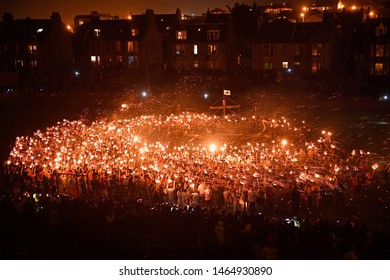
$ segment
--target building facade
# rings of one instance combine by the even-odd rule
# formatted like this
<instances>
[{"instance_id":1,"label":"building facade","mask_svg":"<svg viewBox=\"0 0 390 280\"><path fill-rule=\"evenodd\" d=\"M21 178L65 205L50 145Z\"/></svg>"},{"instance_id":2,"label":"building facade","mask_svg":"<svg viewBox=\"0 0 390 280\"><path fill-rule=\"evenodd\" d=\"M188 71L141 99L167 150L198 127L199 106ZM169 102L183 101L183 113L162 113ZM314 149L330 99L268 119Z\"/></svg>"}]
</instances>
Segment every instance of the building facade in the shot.
<instances>
[{"instance_id":1,"label":"building facade","mask_svg":"<svg viewBox=\"0 0 390 280\"><path fill-rule=\"evenodd\" d=\"M305 76L313 74L318 75L331 71L332 67L331 62L332 58L331 47L332 45L330 40L329 33L322 23L309 23L293 22L286 20L277 20L263 25L262 25L253 46L253 70L263 74L268 77L270 74L279 75L283 72L292 73Z\"/></svg>"},{"instance_id":2,"label":"building facade","mask_svg":"<svg viewBox=\"0 0 390 280\"><path fill-rule=\"evenodd\" d=\"M26 91L40 90L43 88L53 88L57 86L66 84L72 73L73 57L71 36L66 27L62 22L59 13L53 13L50 19L20 19L14 20L11 14L4 14L2 23L0 21L0 85L3 89Z\"/></svg>"},{"instance_id":3,"label":"building facade","mask_svg":"<svg viewBox=\"0 0 390 280\"><path fill-rule=\"evenodd\" d=\"M191 68L200 69L204 69L224 71L232 71L238 68L238 61L237 41L234 31L233 22L230 13L213 13L209 12L203 16L192 20L183 21L180 25L176 26L171 34L171 38L169 46L169 61L168 66L174 70Z\"/></svg>"}]
</instances>

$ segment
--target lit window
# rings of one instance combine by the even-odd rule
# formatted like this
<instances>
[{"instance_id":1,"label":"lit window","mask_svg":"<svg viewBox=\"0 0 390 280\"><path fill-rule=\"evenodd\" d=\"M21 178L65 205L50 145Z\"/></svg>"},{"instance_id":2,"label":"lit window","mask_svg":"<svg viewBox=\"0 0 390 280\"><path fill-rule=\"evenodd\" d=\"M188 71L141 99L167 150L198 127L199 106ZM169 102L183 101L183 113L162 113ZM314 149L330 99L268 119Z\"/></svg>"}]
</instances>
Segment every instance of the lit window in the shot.
<instances>
[{"instance_id":1,"label":"lit window","mask_svg":"<svg viewBox=\"0 0 390 280\"><path fill-rule=\"evenodd\" d=\"M219 30L208 30L208 39L211 40L218 40L219 38Z\"/></svg>"},{"instance_id":2,"label":"lit window","mask_svg":"<svg viewBox=\"0 0 390 280\"><path fill-rule=\"evenodd\" d=\"M28 50L29 54L36 54L37 52L37 45L35 44L29 44L28 46Z\"/></svg>"},{"instance_id":3,"label":"lit window","mask_svg":"<svg viewBox=\"0 0 390 280\"><path fill-rule=\"evenodd\" d=\"M375 56L378 57L383 57L384 55L384 45L376 45L375 50Z\"/></svg>"},{"instance_id":4,"label":"lit window","mask_svg":"<svg viewBox=\"0 0 390 280\"><path fill-rule=\"evenodd\" d=\"M217 45L213 44L209 45L207 45L207 53L210 54L217 54Z\"/></svg>"},{"instance_id":5,"label":"lit window","mask_svg":"<svg viewBox=\"0 0 390 280\"><path fill-rule=\"evenodd\" d=\"M37 30L37 33L41 33L43 30L44 29L40 28Z\"/></svg>"},{"instance_id":6,"label":"lit window","mask_svg":"<svg viewBox=\"0 0 390 280\"><path fill-rule=\"evenodd\" d=\"M284 69L288 69L288 62L282 62L282 68Z\"/></svg>"},{"instance_id":7,"label":"lit window","mask_svg":"<svg viewBox=\"0 0 390 280\"><path fill-rule=\"evenodd\" d=\"M100 63L100 56L94 55L93 55L90 57L91 61L92 64L99 65Z\"/></svg>"},{"instance_id":8,"label":"lit window","mask_svg":"<svg viewBox=\"0 0 390 280\"><path fill-rule=\"evenodd\" d=\"M312 63L312 73L318 73L320 70L320 63Z\"/></svg>"},{"instance_id":9,"label":"lit window","mask_svg":"<svg viewBox=\"0 0 390 280\"><path fill-rule=\"evenodd\" d=\"M193 67L195 68L199 68L199 61L194 61Z\"/></svg>"},{"instance_id":10,"label":"lit window","mask_svg":"<svg viewBox=\"0 0 390 280\"><path fill-rule=\"evenodd\" d=\"M94 29L94 36L96 37L100 37L101 33L101 30L99 29Z\"/></svg>"},{"instance_id":11,"label":"lit window","mask_svg":"<svg viewBox=\"0 0 390 280\"><path fill-rule=\"evenodd\" d=\"M30 63L32 68L39 66L38 65L37 60L33 59L35 60L31 60Z\"/></svg>"},{"instance_id":12,"label":"lit window","mask_svg":"<svg viewBox=\"0 0 390 280\"><path fill-rule=\"evenodd\" d=\"M134 36L138 36L138 29L134 28L132 28L131 30L131 34L134 38Z\"/></svg>"},{"instance_id":13,"label":"lit window","mask_svg":"<svg viewBox=\"0 0 390 280\"><path fill-rule=\"evenodd\" d=\"M138 56L128 56L128 65L131 67L138 67Z\"/></svg>"},{"instance_id":14,"label":"lit window","mask_svg":"<svg viewBox=\"0 0 390 280\"><path fill-rule=\"evenodd\" d=\"M182 44L179 44L175 45L175 54L177 55L181 55L185 53L185 46Z\"/></svg>"},{"instance_id":15,"label":"lit window","mask_svg":"<svg viewBox=\"0 0 390 280\"><path fill-rule=\"evenodd\" d=\"M321 54L321 44L316 44L312 46L312 56L320 56Z\"/></svg>"},{"instance_id":16,"label":"lit window","mask_svg":"<svg viewBox=\"0 0 390 280\"><path fill-rule=\"evenodd\" d=\"M179 40L186 40L187 38L187 32L185 31L177 31L176 34L176 39Z\"/></svg>"},{"instance_id":17,"label":"lit window","mask_svg":"<svg viewBox=\"0 0 390 280\"><path fill-rule=\"evenodd\" d=\"M128 52L138 52L138 42L132 41L128 41Z\"/></svg>"},{"instance_id":18,"label":"lit window","mask_svg":"<svg viewBox=\"0 0 390 280\"><path fill-rule=\"evenodd\" d=\"M194 45L194 49L193 50L194 54L198 54L198 45Z\"/></svg>"},{"instance_id":19,"label":"lit window","mask_svg":"<svg viewBox=\"0 0 390 280\"><path fill-rule=\"evenodd\" d=\"M295 60L294 65L296 68L300 67L300 62L298 61L296 61Z\"/></svg>"},{"instance_id":20,"label":"lit window","mask_svg":"<svg viewBox=\"0 0 390 280\"><path fill-rule=\"evenodd\" d=\"M375 63L375 75L383 75L383 63Z\"/></svg>"}]
</instances>

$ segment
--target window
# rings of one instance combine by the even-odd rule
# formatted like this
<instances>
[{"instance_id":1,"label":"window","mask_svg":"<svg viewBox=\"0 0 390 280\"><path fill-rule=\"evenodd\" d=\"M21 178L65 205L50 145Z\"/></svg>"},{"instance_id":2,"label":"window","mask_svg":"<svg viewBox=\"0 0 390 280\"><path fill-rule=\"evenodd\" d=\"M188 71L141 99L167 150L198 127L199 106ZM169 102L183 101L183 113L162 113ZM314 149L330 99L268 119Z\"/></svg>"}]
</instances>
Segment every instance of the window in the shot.
<instances>
[{"instance_id":1,"label":"window","mask_svg":"<svg viewBox=\"0 0 390 280\"><path fill-rule=\"evenodd\" d=\"M100 56L94 55L93 55L89 58L91 59L91 63L94 65L99 65L100 63Z\"/></svg>"},{"instance_id":2,"label":"window","mask_svg":"<svg viewBox=\"0 0 390 280\"><path fill-rule=\"evenodd\" d=\"M206 37L210 40L218 40L219 38L219 30L208 30L207 35L209 37Z\"/></svg>"},{"instance_id":3,"label":"window","mask_svg":"<svg viewBox=\"0 0 390 280\"><path fill-rule=\"evenodd\" d=\"M288 69L288 62L282 62L282 68L284 69Z\"/></svg>"},{"instance_id":4,"label":"window","mask_svg":"<svg viewBox=\"0 0 390 280\"><path fill-rule=\"evenodd\" d=\"M21 67L25 66L24 65L24 61L19 59L15 61L15 66L16 68Z\"/></svg>"},{"instance_id":5,"label":"window","mask_svg":"<svg viewBox=\"0 0 390 280\"><path fill-rule=\"evenodd\" d=\"M38 63L36 59L34 59L30 61L31 68L34 68L38 66Z\"/></svg>"},{"instance_id":6,"label":"window","mask_svg":"<svg viewBox=\"0 0 390 280\"><path fill-rule=\"evenodd\" d=\"M99 29L94 29L94 36L96 37L100 37L101 35L101 30Z\"/></svg>"},{"instance_id":7,"label":"window","mask_svg":"<svg viewBox=\"0 0 390 280\"><path fill-rule=\"evenodd\" d=\"M138 36L138 29L136 28L132 28L131 30L131 34L133 37Z\"/></svg>"},{"instance_id":8,"label":"window","mask_svg":"<svg viewBox=\"0 0 390 280\"><path fill-rule=\"evenodd\" d=\"M127 51L130 52L138 52L138 42L134 41L128 41L127 47Z\"/></svg>"},{"instance_id":9,"label":"window","mask_svg":"<svg viewBox=\"0 0 390 280\"><path fill-rule=\"evenodd\" d=\"M138 67L138 56L130 55L132 56L128 56L128 66L133 67Z\"/></svg>"},{"instance_id":10,"label":"window","mask_svg":"<svg viewBox=\"0 0 390 280\"><path fill-rule=\"evenodd\" d=\"M177 31L176 34L176 39L179 40L186 40L187 38L187 32L185 31Z\"/></svg>"},{"instance_id":11,"label":"window","mask_svg":"<svg viewBox=\"0 0 390 280\"><path fill-rule=\"evenodd\" d=\"M183 55L185 52L185 46L182 44L179 44L175 45L175 54L178 55Z\"/></svg>"},{"instance_id":12,"label":"window","mask_svg":"<svg viewBox=\"0 0 390 280\"><path fill-rule=\"evenodd\" d=\"M272 70L273 68L273 64L271 63L264 63L264 70Z\"/></svg>"},{"instance_id":13,"label":"window","mask_svg":"<svg viewBox=\"0 0 390 280\"><path fill-rule=\"evenodd\" d=\"M198 45L194 45L193 52L196 56L198 53Z\"/></svg>"},{"instance_id":14,"label":"window","mask_svg":"<svg viewBox=\"0 0 390 280\"><path fill-rule=\"evenodd\" d=\"M320 56L321 54L321 44L316 44L312 45L312 56Z\"/></svg>"},{"instance_id":15,"label":"window","mask_svg":"<svg viewBox=\"0 0 390 280\"><path fill-rule=\"evenodd\" d=\"M376 45L375 48L375 56L378 57L383 57L384 55L384 45Z\"/></svg>"},{"instance_id":16,"label":"window","mask_svg":"<svg viewBox=\"0 0 390 280\"><path fill-rule=\"evenodd\" d=\"M300 56L300 46L299 45L295 45L294 50L294 55L296 56Z\"/></svg>"},{"instance_id":17,"label":"window","mask_svg":"<svg viewBox=\"0 0 390 280\"><path fill-rule=\"evenodd\" d=\"M299 68L300 66L300 62L299 61L295 61L294 64L294 65L295 68Z\"/></svg>"},{"instance_id":18,"label":"window","mask_svg":"<svg viewBox=\"0 0 390 280\"><path fill-rule=\"evenodd\" d=\"M37 54L37 45L35 44L29 44L28 47L28 53L31 54Z\"/></svg>"},{"instance_id":19,"label":"window","mask_svg":"<svg viewBox=\"0 0 390 280\"><path fill-rule=\"evenodd\" d=\"M264 56L273 56L273 45L264 45L263 52L264 50Z\"/></svg>"},{"instance_id":20,"label":"window","mask_svg":"<svg viewBox=\"0 0 390 280\"><path fill-rule=\"evenodd\" d=\"M193 67L195 68L199 68L199 61L194 61Z\"/></svg>"},{"instance_id":21,"label":"window","mask_svg":"<svg viewBox=\"0 0 390 280\"><path fill-rule=\"evenodd\" d=\"M376 26L375 34L376 32L376 36L381 37L385 36L387 33L387 27L384 26L382 22L377 28Z\"/></svg>"},{"instance_id":22,"label":"window","mask_svg":"<svg viewBox=\"0 0 390 280\"><path fill-rule=\"evenodd\" d=\"M116 57L116 62L118 63L122 63L123 61L123 56L119 55L117 56Z\"/></svg>"},{"instance_id":23,"label":"window","mask_svg":"<svg viewBox=\"0 0 390 280\"><path fill-rule=\"evenodd\" d=\"M217 61L207 61L206 64L206 68L209 69L217 69Z\"/></svg>"},{"instance_id":24,"label":"window","mask_svg":"<svg viewBox=\"0 0 390 280\"><path fill-rule=\"evenodd\" d=\"M374 74L377 75L383 75L383 70L384 66L383 68L383 63L375 63L375 70Z\"/></svg>"},{"instance_id":25,"label":"window","mask_svg":"<svg viewBox=\"0 0 390 280\"><path fill-rule=\"evenodd\" d=\"M209 45L207 45L207 53L210 54L217 54L217 45L213 44Z\"/></svg>"},{"instance_id":26,"label":"window","mask_svg":"<svg viewBox=\"0 0 390 280\"><path fill-rule=\"evenodd\" d=\"M312 71L313 75L315 73L319 73L320 69L320 63L314 62L312 64Z\"/></svg>"},{"instance_id":27,"label":"window","mask_svg":"<svg viewBox=\"0 0 390 280\"><path fill-rule=\"evenodd\" d=\"M121 51L121 41L115 41L115 50L117 51Z\"/></svg>"}]
</instances>

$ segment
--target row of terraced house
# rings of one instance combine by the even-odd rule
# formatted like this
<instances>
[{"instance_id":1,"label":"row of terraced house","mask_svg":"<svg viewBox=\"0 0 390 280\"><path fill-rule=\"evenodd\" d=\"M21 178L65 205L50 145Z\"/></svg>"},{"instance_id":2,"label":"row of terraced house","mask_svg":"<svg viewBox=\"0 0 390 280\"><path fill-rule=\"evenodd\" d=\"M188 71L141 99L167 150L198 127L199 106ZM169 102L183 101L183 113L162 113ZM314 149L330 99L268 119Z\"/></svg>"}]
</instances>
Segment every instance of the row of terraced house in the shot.
<instances>
[{"instance_id":1,"label":"row of terraced house","mask_svg":"<svg viewBox=\"0 0 390 280\"><path fill-rule=\"evenodd\" d=\"M305 77L335 75L341 77L359 77L381 83L389 82L390 60L390 18L370 15L370 7L347 10L312 9L306 13L294 16L293 9L284 5L270 10L266 7L256 14L248 25L233 9L226 11L215 9L197 17L183 15L179 9L173 14L157 14L149 9L143 14L131 16L125 19L97 13L76 16L72 28L64 24L59 13L53 12L50 19L14 19L11 14L5 13L0 24L0 85L2 93L15 91L28 92L44 88L71 87L81 80L93 82L99 81L115 81L125 83L136 83L140 81L151 84L165 73L187 69L224 72L250 71L255 78L281 80L286 77Z\"/></svg>"}]
</instances>

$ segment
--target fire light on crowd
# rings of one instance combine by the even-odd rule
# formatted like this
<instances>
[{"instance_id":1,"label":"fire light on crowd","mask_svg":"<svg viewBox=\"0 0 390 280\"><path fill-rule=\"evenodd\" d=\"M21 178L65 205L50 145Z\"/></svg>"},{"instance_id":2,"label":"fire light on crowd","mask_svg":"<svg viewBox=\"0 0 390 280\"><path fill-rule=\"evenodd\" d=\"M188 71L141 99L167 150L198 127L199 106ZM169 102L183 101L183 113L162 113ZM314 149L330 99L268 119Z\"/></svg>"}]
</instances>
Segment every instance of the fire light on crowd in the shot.
<instances>
[{"instance_id":1,"label":"fire light on crowd","mask_svg":"<svg viewBox=\"0 0 390 280\"><path fill-rule=\"evenodd\" d=\"M350 173L359 169L363 157L367 162L371 154L366 151L360 151L359 161L354 161L355 151L345 160L335 153L336 147L330 139L331 133L323 130L322 136L312 135L303 121L301 126L294 126L284 117L270 120L244 117L237 119L185 112L173 115L145 115L137 117L112 120L99 120L88 124L81 120L73 121L64 120L42 131L38 130L31 136L17 137L15 144L5 165L8 172L17 172L31 174L42 172L48 176L54 173L85 174L91 170L102 176L115 176L121 180L132 174L149 178L156 184L156 188L162 185L167 189L181 182L195 187L202 182L216 183L240 189L249 187L274 186L287 187L292 184L310 182L319 188L331 190L338 188L337 177L343 173ZM258 136L249 141L239 140L235 130L243 131L254 126L264 129L273 137L265 135ZM376 163L371 167L374 171L380 166ZM122 103L121 110L126 109L127 105ZM225 137L230 132L233 137Z\"/></svg>"}]
</instances>

